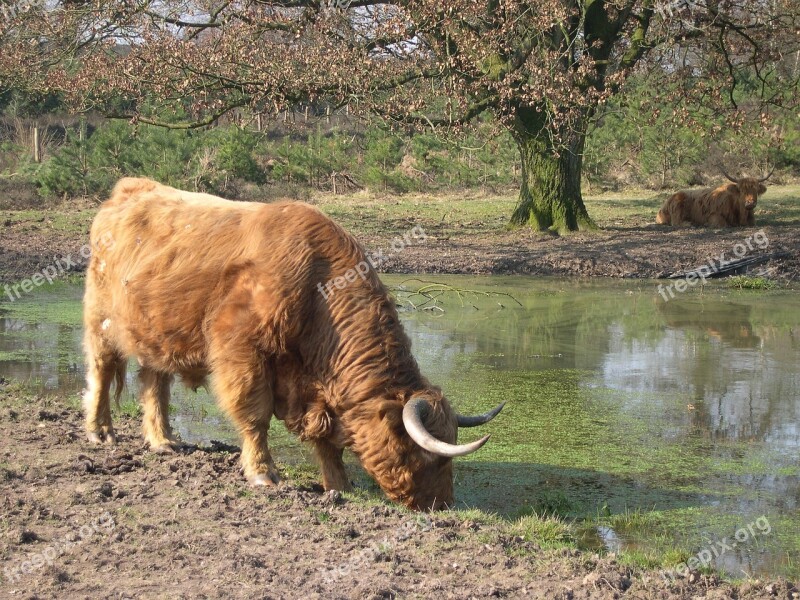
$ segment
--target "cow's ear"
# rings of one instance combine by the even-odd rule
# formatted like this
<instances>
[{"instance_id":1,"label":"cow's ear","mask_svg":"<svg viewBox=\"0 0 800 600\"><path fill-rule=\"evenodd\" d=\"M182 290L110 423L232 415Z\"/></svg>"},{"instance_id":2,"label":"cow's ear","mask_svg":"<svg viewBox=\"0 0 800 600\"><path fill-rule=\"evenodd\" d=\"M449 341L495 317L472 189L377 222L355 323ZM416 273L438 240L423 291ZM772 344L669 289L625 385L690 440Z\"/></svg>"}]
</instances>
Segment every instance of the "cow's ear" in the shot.
<instances>
[{"instance_id":1,"label":"cow's ear","mask_svg":"<svg viewBox=\"0 0 800 600\"><path fill-rule=\"evenodd\" d=\"M384 400L381 404L377 412L378 420L381 421L387 420L390 427L396 427L397 425L402 423L402 409L396 404L390 401Z\"/></svg>"},{"instance_id":2,"label":"cow's ear","mask_svg":"<svg viewBox=\"0 0 800 600\"><path fill-rule=\"evenodd\" d=\"M737 194L741 193L738 184L734 183L732 183L731 186L732 186L731 190L735 193Z\"/></svg>"},{"instance_id":3,"label":"cow's ear","mask_svg":"<svg viewBox=\"0 0 800 600\"><path fill-rule=\"evenodd\" d=\"M766 187L764 184L759 184L758 191L758 195L761 195L765 193L767 188Z\"/></svg>"}]
</instances>

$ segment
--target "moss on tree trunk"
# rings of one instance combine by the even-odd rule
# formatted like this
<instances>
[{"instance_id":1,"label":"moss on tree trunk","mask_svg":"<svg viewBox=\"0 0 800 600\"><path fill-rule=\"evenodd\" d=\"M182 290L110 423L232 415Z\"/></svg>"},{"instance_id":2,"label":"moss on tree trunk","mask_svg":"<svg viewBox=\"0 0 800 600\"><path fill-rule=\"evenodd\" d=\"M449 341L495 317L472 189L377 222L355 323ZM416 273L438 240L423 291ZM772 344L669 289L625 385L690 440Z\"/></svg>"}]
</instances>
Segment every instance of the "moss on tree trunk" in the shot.
<instances>
[{"instance_id":1,"label":"moss on tree trunk","mask_svg":"<svg viewBox=\"0 0 800 600\"><path fill-rule=\"evenodd\" d=\"M573 131L560 135L558 149L554 147L550 133L543 124L542 114L529 110L526 114L521 111L512 129L512 133L519 147L522 167L522 177L519 201L511 217L511 223L515 225L528 225L537 230L548 230L561 234L573 231L598 229L589 216L583 201L581 191L581 178L582 160L585 135L582 131Z\"/></svg>"}]
</instances>

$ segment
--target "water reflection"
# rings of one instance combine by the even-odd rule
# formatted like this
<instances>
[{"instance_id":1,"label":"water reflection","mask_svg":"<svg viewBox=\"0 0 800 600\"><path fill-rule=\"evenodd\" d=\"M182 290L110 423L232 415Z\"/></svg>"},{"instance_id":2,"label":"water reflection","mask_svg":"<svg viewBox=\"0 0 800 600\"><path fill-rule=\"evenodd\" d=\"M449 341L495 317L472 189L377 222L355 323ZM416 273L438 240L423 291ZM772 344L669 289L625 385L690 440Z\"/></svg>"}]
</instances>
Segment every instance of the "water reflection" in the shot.
<instances>
[{"instance_id":1,"label":"water reflection","mask_svg":"<svg viewBox=\"0 0 800 600\"><path fill-rule=\"evenodd\" d=\"M83 382L81 347L81 331L73 326L49 322L39 323L31 323L19 318L0 318L0 375L20 381L31 382L44 389L71 392L81 389Z\"/></svg>"},{"instance_id":2,"label":"water reflection","mask_svg":"<svg viewBox=\"0 0 800 600\"><path fill-rule=\"evenodd\" d=\"M618 286L612 290L590 287L582 291L554 289L515 294L525 305L524 309L493 310L489 315L458 314L454 319L409 313L404 318L421 364L432 366L445 381L458 377L459 358L469 357L469 363L485 365L508 373L571 369L588 372L586 377L575 382L576 387L599 386L631 393L619 396L623 408L634 413L660 395L681 396L686 408L676 425L712 439L762 441L796 452L800 447L800 374L796 368L800 359L800 302L795 294L787 293L765 299L759 295L746 295L735 300L686 296L665 303L646 291L633 293Z\"/></svg>"}]
</instances>

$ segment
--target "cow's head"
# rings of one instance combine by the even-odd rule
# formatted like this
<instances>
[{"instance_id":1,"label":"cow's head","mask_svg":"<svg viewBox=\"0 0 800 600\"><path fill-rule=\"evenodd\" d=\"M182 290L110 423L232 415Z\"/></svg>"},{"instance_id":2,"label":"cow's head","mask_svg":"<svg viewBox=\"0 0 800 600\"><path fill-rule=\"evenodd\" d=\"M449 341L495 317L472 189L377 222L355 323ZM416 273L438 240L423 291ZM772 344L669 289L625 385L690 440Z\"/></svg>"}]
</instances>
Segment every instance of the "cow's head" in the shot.
<instances>
[{"instance_id":1,"label":"cow's head","mask_svg":"<svg viewBox=\"0 0 800 600\"><path fill-rule=\"evenodd\" d=\"M764 183L772 174L773 170L763 178L752 178L748 177L734 178L723 171L724 176L734 183L735 190L739 195L740 201L743 203L746 210L751 211L755 208L759 196L765 193L767 188Z\"/></svg>"},{"instance_id":2,"label":"cow's head","mask_svg":"<svg viewBox=\"0 0 800 600\"><path fill-rule=\"evenodd\" d=\"M435 510L453 505L453 483L452 458L469 454L477 450L489 439L488 435L470 443L456 444L458 427L474 427L488 422L501 411L503 404L482 415L466 417L455 412L440 392L425 391L413 396L404 404L399 401L388 401L383 404L370 435L370 443L359 453L363 465L381 487L390 499L416 510Z\"/></svg>"}]
</instances>

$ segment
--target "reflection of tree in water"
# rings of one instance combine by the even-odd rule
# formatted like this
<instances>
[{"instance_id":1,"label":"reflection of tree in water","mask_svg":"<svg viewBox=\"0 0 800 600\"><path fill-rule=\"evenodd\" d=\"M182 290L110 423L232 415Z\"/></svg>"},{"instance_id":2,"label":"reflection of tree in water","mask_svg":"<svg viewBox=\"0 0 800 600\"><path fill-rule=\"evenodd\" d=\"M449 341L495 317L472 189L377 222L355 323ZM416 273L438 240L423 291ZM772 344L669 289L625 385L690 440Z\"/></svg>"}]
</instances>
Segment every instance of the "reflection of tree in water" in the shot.
<instances>
[{"instance_id":1,"label":"reflection of tree in water","mask_svg":"<svg viewBox=\"0 0 800 600\"><path fill-rule=\"evenodd\" d=\"M14 357L3 361L0 367L3 375L19 381L29 381L40 376L41 372L39 362L28 358L41 351L41 344L36 334L38 328L20 319L8 318L1 318L0 323L0 351Z\"/></svg>"},{"instance_id":2,"label":"reflection of tree in water","mask_svg":"<svg viewBox=\"0 0 800 600\"><path fill-rule=\"evenodd\" d=\"M667 326L681 330L700 331L706 333L710 338L717 339L735 348L753 348L759 345L760 339L755 335L751 322L752 306L720 301L693 301L658 302L657 306Z\"/></svg>"},{"instance_id":3,"label":"reflection of tree in water","mask_svg":"<svg viewBox=\"0 0 800 600\"><path fill-rule=\"evenodd\" d=\"M444 350L455 350L469 356L470 361L477 364L512 370L576 369L583 370L597 370L608 348L607 328L620 314L612 308L613 301L599 302L597 298L562 293L553 295L538 295L519 298L525 308L510 307L503 309L490 306L475 310L451 310L436 318L419 316L409 329L416 332L425 329L441 331Z\"/></svg>"},{"instance_id":4,"label":"reflection of tree in water","mask_svg":"<svg viewBox=\"0 0 800 600\"><path fill-rule=\"evenodd\" d=\"M83 386L83 375L84 371L81 353L80 337L75 327L59 323L56 347L57 357L57 369L56 373L58 389L62 391L79 391Z\"/></svg>"},{"instance_id":5,"label":"reflection of tree in water","mask_svg":"<svg viewBox=\"0 0 800 600\"><path fill-rule=\"evenodd\" d=\"M0 318L0 352L6 353L7 359L0 362L0 374L18 381L34 383L47 388L67 392L79 391L83 386L80 332L74 326L61 324L48 323L32 324L20 319Z\"/></svg>"},{"instance_id":6,"label":"reflection of tree in water","mask_svg":"<svg viewBox=\"0 0 800 600\"><path fill-rule=\"evenodd\" d=\"M797 446L799 442L797 397L799 385L792 364L797 351L792 336L793 328L782 329L772 326L759 328L753 324L754 306L716 300L681 299L657 305L666 325L682 334L671 347L672 355L663 358L675 361L674 386L688 393L690 426L695 433L712 439L763 440L771 439L781 445Z\"/></svg>"},{"instance_id":7,"label":"reflection of tree in water","mask_svg":"<svg viewBox=\"0 0 800 600\"><path fill-rule=\"evenodd\" d=\"M682 430L687 425L697 434L712 438L774 440L779 446L800 446L798 397L800 390L796 365L798 358L798 317L792 303L779 298L771 304L766 299L755 296L736 302L712 297L687 295L665 303L643 294L621 294L616 291L571 289L569 293L559 291L515 294L524 307L499 309L494 301L480 306L480 310L451 308L438 319L421 313L405 319L414 335L417 352L421 341L436 363L447 362L448 377L474 364L501 370L525 372L570 370L601 372L607 387L646 393L624 401L633 411L637 402L656 402L677 392L685 401L686 410L675 424ZM564 382L577 387L584 385L583 379L564 377ZM459 366L453 361L468 361Z\"/></svg>"}]
</instances>

